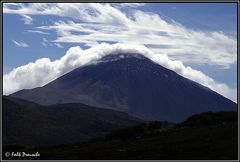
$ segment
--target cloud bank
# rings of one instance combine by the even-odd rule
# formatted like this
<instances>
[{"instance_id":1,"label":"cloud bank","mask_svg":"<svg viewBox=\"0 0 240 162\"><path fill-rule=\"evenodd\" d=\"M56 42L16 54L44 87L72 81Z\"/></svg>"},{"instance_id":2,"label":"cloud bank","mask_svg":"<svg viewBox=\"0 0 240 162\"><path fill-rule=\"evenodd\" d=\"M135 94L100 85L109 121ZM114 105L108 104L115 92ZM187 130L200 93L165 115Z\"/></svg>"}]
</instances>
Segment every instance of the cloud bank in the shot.
<instances>
[{"instance_id":1,"label":"cloud bank","mask_svg":"<svg viewBox=\"0 0 240 162\"><path fill-rule=\"evenodd\" d=\"M36 27L39 30L49 30L54 31L58 34L52 42L57 43L81 43L87 46L91 47L103 42L119 42L128 44L131 43L144 45L157 53L165 53L173 60L180 60L184 63L198 64L217 65L223 68L230 68L230 65L236 64L237 58L237 39L227 35L221 31L201 31L188 28L170 19L166 20L159 14L143 11L138 8L146 4L140 3L115 3L111 4L107 3L28 3L3 3L3 10L4 14L13 14L33 16L38 15L47 15L63 17L65 21L56 21L53 23ZM125 11L127 7L130 11Z\"/></svg>"},{"instance_id":2,"label":"cloud bank","mask_svg":"<svg viewBox=\"0 0 240 162\"><path fill-rule=\"evenodd\" d=\"M27 64L14 69L10 73L3 75L3 93L6 95L10 94L22 89L28 89L37 87L42 86L69 72L74 69L80 67L90 64L95 63L100 59L105 56L111 54L125 53L132 54L141 54L159 64L169 69L174 71L180 75L187 78L199 83L207 87L236 102L236 97L237 93L236 89L232 89L225 84L216 82L210 77L199 71L195 70L188 66L186 66L180 61L174 61L169 58L166 54L162 53L156 53L149 49L143 45L129 44L118 43L114 44L103 43L85 50L83 50L78 46L70 48L63 57L58 60L52 61L47 58L42 58L37 60L33 63Z\"/></svg>"}]
</instances>

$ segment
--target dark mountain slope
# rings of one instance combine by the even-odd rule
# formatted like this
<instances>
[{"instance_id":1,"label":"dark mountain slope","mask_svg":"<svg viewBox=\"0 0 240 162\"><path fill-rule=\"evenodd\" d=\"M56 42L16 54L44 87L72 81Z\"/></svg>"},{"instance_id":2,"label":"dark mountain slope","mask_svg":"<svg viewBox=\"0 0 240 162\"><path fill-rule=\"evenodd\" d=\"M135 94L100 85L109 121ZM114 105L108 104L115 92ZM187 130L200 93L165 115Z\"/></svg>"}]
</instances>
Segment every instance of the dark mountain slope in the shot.
<instances>
[{"instance_id":1,"label":"dark mountain slope","mask_svg":"<svg viewBox=\"0 0 240 162\"><path fill-rule=\"evenodd\" d=\"M26 101L10 97L3 97L3 146L10 145L35 146L50 146L62 144L66 144L80 142L85 141L91 138L101 136L115 129L117 129L135 125L141 122L140 120L129 116L127 114L115 111L92 107L79 103L75 104L63 104L47 106L42 106Z\"/></svg>"},{"instance_id":2,"label":"dark mountain slope","mask_svg":"<svg viewBox=\"0 0 240 162\"><path fill-rule=\"evenodd\" d=\"M132 159L139 160L236 160L238 155L238 128L237 124L238 120L237 112L209 112L201 114L195 115L184 122L168 128L165 128L161 122L144 123L133 127L116 130L103 138L94 139L85 143L79 144L65 145L48 148L39 148L27 150L29 152L34 152L39 151L41 155L40 159L65 159L85 160L89 159L94 160L105 160L109 159L124 160ZM17 151L22 151L21 149Z\"/></svg>"},{"instance_id":3,"label":"dark mountain slope","mask_svg":"<svg viewBox=\"0 0 240 162\"><path fill-rule=\"evenodd\" d=\"M139 117L143 119L154 120L181 121L194 114L209 111L219 111L223 110L232 111L237 111L237 105L233 102L208 88L181 76L174 72L163 67L140 55L126 55L125 53L124 57L121 55L110 55L103 58L99 63L79 68L72 71L50 83L42 87L29 90L23 90L13 94L11 96L21 98L41 104L46 105L61 103L65 103L80 102L89 105L113 109L126 112L132 115Z\"/></svg>"}]
</instances>

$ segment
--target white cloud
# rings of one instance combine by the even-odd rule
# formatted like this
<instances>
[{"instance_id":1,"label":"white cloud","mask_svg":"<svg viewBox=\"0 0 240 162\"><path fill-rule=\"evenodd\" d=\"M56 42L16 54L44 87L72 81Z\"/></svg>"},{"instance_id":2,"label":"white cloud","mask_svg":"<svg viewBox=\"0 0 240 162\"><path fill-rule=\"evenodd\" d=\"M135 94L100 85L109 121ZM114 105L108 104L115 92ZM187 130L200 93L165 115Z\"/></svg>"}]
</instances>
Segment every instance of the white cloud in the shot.
<instances>
[{"instance_id":1,"label":"white cloud","mask_svg":"<svg viewBox=\"0 0 240 162\"><path fill-rule=\"evenodd\" d=\"M43 37L42 40L42 45L46 47L48 46L48 40L47 39Z\"/></svg>"},{"instance_id":2,"label":"white cloud","mask_svg":"<svg viewBox=\"0 0 240 162\"><path fill-rule=\"evenodd\" d=\"M31 17L27 15L22 15L22 19L24 22L24 24L29 24L27 25L32 24L33 19Z\"/></svg>"},{"instance_id":3,"label":"white cloud","mask_svg":"<svg viewBox=\"0 0 240 162\"><path fill-rule=\"evenodd\" d=\"M53 43L45 38L44 36L42 39L42 45L46 47L49 46L55 46L59 48L65 48L59 43Z\"/></svg>"},{"instance_id":4,"label":"white cloud","mask_svg":"<svg viewBox=\"0 0 240 162\"><path fill-rule=\"evenodd\" d=\"M120 12L109 4L107 3L53 3L19 3L18 5L12 6L11 3L4 3L3 6L3 13L6 14L32 15L52 15L57 16L68 17L72 18L79 19L86 22L96 22L103 23L101 22L116 23L123 23L128 20L121 15L125 14Z\"/></svg>"},{"instance_id":5,"label":"white cloud","mask_svg":"<svg viewBox=\"0 0 240 162\"><path fill-rule=\"evenodd\" d=\"M236 101L236 97L237 93L236 89L232 89L223 83L219 83L215 81L210 77L199 71L195 70L190 67L186 66L185 67L181 61L172 61L168 56L163 53L155 53L146 47L142 45L127 44L123 44L119 43L111 45L106 43L103 43L83 51L80 47L73 47L68 50L65 56L58 60L51 61L47 58L38 59L36 62L27 64L14 69L10 73L3 75L3 90L4 94L10 94L19 90L24 89L28 89L33 88L44 85L50 82L68 72L74 69L88 64L95 63L104 56L111 54L123 53L134 54L138 53L143 55L149 58L155 62L169 69L174 71L183 76L208 87L213 90L234 101Z\"/></svg>"},{"instance_id":6,"label":"white cloud","mask_svg":"<svg viewBox=\"0 0 240 162\"><path fill-rule=\"evenodd\" d=\"M207 33L194 31L183 27L176 24L174 25L170 24L148 25L152 27L155 26L155 28L151 29L148 27L144 27L144 23L151 24L147 22L148 18L144 20L140 20L136 24L125 27L114 26L105 24L74 23L73 21L63 22L57 22L51 26L43 26L37 28L48 30L55 30L58 34L58 38L53 42L68 43L83 43L88 45L92 43L92 46L96 45L96 42L105 41L131 43L143 44L154 50L156 52L163 52L167 54L170 58L183 61L189 63L196 63L214 65L220 65L227 68L232 64L236 63L237 55L237 42L233 38L229 37L224 34L220 32L209 32ZM85 34L75 34L79 32ZM142 16L136 16L139 17L144 17ZM159 29L156 27L159 26Z\"/></svg>"},{"instance_id":7,"label":"white cloud","mask_svg":"<svg viewBox=\"0 0 240 162\"><path fill-rule=\"evenodd\" d=\"M25 48L30 46L26 43L22 42L18 42L14 40L11 41L18 47L20 47Z\"/></svg>"},{"instance_id":8,"label":"white cloud","mask_svg":"<svg viewBox=\"0 0 240 162\"><path fill-rule=\"evenodd\" d=\"M53 44L59 48L64 48L61 44L57 43L55 43Z\"/></svg>"},{"instance_id":9,"label":"white cloud","mask_svg":"<svg viewBox=\"0 0 240 162\"><path fill-rule=\"evenodd\" d=\"M166 21L158 14L146 12L136 9L132 10L127 14L118 8L113 6L120 5L132 5L132 3L123 4L119 3L113 4L99 3L57 3L59 4L53 3L49 4L45 3L37 4L38 3L20 4L16 7L4 3L3 13L13 14L44 15L48 15L61 16L65 18L73 18L72 21L61 21L56 22L52 25L38 27L38 29L53 30L57 32L57 36L54 42L57 43L83 43L87 46L94 46L98 44L98 42L116 42L142 44L159 53L165 52L172 60L180 60L186 63L218 65L224 68L229 68L231 64L236 64L237 58L237 42L236 38L231 37L220 31L199 31L188 28L172 20ZM73 20L79 20L75 23Z\"/></svg>"},{"instance_id":10,"label":"white cloud","mask_svg":"<svg viewBox=\"0 0 240 162\"><path fill-rule=\"evenodd\" d=\"M42 45L46 47L47 46L46 42L42 41Z\"/></svg>"},{"instance_id":11,"label":"white cloud","mask_svg":"<svg viewBox=\"0 0 240 162\"><path fill-rule=\"evenodd\" d=\"M49 35L49 33L38 30L27 30L27 32L32 33L36 33L45 35Z\"/></svg>"},{"instance_id":12,"label":"white cloud","mask_svg":"<svg viewBox=\"0 0 240 162\"><path fill-rule=\"evenodd\" d=\"M17 4L4 3L3 8L3 12L9 14L32 15L51 15L71 18L78 21L77 22L71 21L64 22L60 21L52 25L38 27L40 29L51 30L55 30L58 35L54 42L57 43L83 43L87 46L94 46L100 42L116 42L142 44L145 45L158 53L166 53L172 60L180 60L186 63L192 63L214 65L218 65L224 68L229 68L231 64L236 64L237 58L237 39L227 35L220 31L204 32L190 29L172 20L168 21L164 20L160 15L154 13L144 12L137 9L131 10L128 14L114 6L118 6L121 5L122 7L132 5L138 6L143 4L125 3L118 3L114 4L102 3L38 3Z\"/></svg>"},{"instance_id":13,"label":"white cloud","mask_svg":"<svg viewBox=\"0 0 240 162\"><path fill-rule=\"evenodd\" d=\"M145 5L145 3L113 3L114 7L116 4L116 6L125 7L137 8Z\"/></svg>"}]
</instances>

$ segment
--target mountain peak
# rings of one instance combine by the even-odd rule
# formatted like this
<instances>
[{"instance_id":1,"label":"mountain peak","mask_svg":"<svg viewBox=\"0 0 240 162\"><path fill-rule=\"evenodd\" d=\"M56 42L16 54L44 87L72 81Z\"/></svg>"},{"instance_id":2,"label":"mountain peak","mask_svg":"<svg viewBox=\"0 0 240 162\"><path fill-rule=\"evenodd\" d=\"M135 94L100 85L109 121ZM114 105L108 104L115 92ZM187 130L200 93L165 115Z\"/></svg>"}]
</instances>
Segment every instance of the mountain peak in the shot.
<instances>
[{"instance_id":1,"label":"mountain peak","mask_svg":"<svg viewBox=\"0 0 240 162\"><path fill-rule=\"evenodd\" d=\"M41 104L46 105L61 103L81 103L93 106L106 108L126 112L131 115L147 120L152 120L181 121L194 114L207 111L236 110L236 104L215 92L197 83L183 77L179 75L175 72L165 68L154 62L141 54L116 53L102 57L97 63L78 68L64 75L48 84L43 87L36 88L31 90L20 91L16 93L12 94L12 96L21 98Z\"/></svg>"}]
</instances>

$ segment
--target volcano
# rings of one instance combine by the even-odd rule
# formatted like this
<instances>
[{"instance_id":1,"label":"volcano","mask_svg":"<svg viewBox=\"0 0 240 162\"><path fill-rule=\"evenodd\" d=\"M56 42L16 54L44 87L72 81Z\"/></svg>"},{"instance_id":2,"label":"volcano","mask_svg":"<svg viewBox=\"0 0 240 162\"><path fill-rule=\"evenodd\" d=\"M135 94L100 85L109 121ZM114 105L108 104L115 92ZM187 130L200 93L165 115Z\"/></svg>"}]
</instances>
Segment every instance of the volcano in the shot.
<instances>
[{"instance_id":1,"label":"volcano","mask_svg":"<svg viewBox=\"0 0 240 162\"><path fill-rule=\"evenodd\" d=\"M139 54L115 54L106 56L101 59L96 63L77 68L42 87L26 90L19 91L11 95L11 96L31 101L43 105L47 105L69 103L81 103L92 106L99 107L121 111L145 120L155 120L179 122L194 114L210 111L237 111L237 104L210 89L195 82L181 76L175 72L168 69Z\"/></svg>"}]
</instances>

